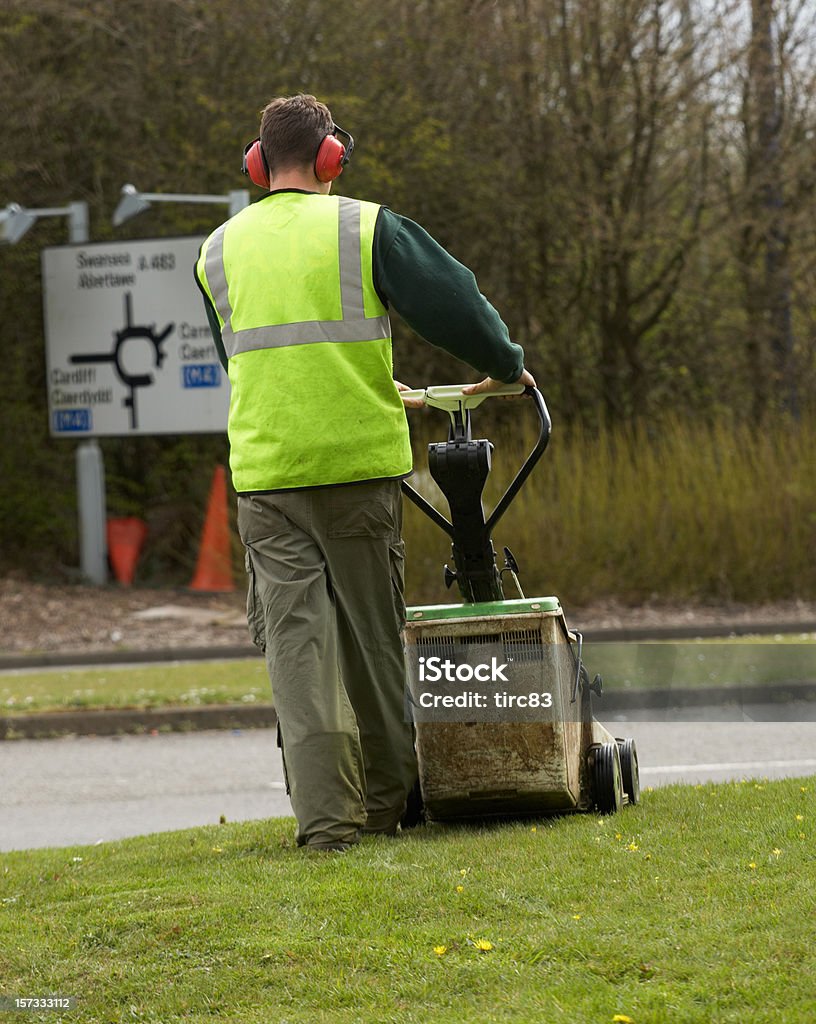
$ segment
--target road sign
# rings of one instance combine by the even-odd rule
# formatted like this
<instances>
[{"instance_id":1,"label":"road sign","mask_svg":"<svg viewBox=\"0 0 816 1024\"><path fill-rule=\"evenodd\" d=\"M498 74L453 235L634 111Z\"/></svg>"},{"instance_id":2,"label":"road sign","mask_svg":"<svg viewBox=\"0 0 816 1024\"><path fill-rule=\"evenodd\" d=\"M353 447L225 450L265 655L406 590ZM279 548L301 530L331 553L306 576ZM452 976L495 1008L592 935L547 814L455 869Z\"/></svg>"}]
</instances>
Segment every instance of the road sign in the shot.
<instances>
[{"instance_id":1,"label":"road sign","mask_svg":"<svg viewBox=\"0 0 816 1024\"><path fill-rule=\"evenodd\" d=\"M201 294L193 281L193 268L203 237L184 237L46 248L42 255L49 421L52 435L77 438L83 436L226 432L230 385L212 339Z\"/></svg>"}]
</instances>

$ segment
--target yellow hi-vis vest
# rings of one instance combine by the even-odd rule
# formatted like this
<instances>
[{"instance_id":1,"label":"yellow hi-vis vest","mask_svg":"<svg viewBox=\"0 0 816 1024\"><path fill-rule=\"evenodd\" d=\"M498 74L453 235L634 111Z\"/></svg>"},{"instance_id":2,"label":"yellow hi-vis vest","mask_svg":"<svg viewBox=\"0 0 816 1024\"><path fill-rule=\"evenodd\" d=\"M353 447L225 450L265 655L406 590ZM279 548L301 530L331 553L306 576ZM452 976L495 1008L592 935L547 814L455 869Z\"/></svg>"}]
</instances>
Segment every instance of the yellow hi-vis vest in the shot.
<instances>
[{"instance_id":1,"label":"yellow hi-vis vest","mask_svg":"<svg viewBox=\"0 0 816 1024\"><path fill-rule=\"evenodd\" d=\"M411 472L412 460L405 410L393 380L390 321L373 283L372 252L378 205L342 197L292 192L276 194L246 208L211 234L202 247L196 272L219 317L231 385L228 427L233 484L238 492L279 490L401 476Z\"/></svg>"}]
</instances>

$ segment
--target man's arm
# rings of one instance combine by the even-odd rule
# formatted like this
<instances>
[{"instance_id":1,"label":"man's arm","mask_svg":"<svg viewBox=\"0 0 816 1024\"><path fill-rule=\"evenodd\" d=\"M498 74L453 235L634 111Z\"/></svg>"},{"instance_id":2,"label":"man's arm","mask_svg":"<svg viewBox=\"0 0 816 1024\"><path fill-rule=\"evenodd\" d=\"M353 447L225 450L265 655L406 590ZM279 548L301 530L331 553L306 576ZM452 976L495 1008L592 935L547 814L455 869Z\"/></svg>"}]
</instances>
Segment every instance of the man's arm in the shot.
<instances>
[{"instance_id":1,"label":"man's arm","mask_svg":"<svg viewBox=\"0 0 816 1024\"><path fill-rule=\"evenodd\" d=\"M375 284L382 299L391 305L414 331L427 341L462 360L490 378L508 383L517 381L523 372L523 349L510 341L508 329L495 309L480 292L473 273L448 253L420 225L383 207L378 216L374 241L374 266Z\"/></svg>"}]
</instances>

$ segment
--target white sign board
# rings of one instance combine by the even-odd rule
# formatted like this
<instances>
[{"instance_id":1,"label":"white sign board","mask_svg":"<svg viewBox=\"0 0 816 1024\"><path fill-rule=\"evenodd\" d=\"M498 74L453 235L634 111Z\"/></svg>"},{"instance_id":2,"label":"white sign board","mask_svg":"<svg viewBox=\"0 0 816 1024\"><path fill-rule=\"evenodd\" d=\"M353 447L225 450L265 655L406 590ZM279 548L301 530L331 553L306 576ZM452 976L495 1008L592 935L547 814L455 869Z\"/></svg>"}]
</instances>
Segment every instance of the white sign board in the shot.
<instances>
[{"instance_id":1,"label":"white sign board","mask_svg":"<svg viewBox=\"0 0 816 1024\"><path fill-rule=\"evenodd\" d=\"M203 237L187 237L67 246L44 249L42 256L49 419L51 435L67 437L117 435L226 432L230 385L210 333L202 296L193 279L193 268Z\"/></svg>"}]
</instances>

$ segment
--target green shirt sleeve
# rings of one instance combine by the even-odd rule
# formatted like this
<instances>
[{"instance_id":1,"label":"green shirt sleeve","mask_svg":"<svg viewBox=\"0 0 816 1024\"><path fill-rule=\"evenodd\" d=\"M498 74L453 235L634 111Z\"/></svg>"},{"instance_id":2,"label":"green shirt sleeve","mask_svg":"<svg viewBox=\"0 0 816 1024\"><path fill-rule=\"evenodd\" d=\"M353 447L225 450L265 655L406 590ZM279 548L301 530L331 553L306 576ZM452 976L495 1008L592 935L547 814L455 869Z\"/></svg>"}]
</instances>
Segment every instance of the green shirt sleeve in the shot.
<instances>
[{"instance_id":1,"label":"green shirt sleeve","mask_svg":"<svg viewBox=\"0 0 816 1024\"><path fill-rule=\"evenodd\" d=\"M522 347L510 341L508 329L495 309L480 292L474 274L452 256L418 224L383 207L378 216L374 241L374 279L380 297L394 308L412 330L425 340L467 363L482 374L507 383L517 380L524 367Z\"/></svg>"}]
</instances>

